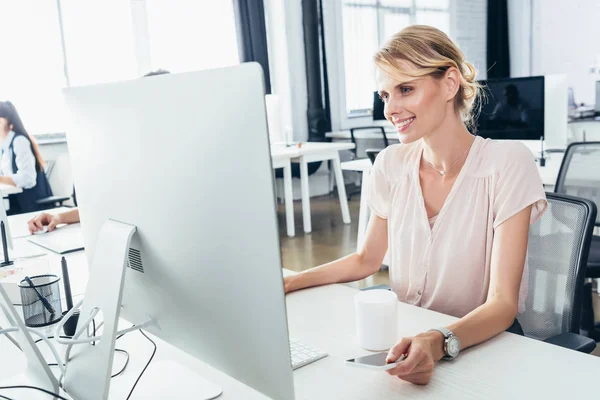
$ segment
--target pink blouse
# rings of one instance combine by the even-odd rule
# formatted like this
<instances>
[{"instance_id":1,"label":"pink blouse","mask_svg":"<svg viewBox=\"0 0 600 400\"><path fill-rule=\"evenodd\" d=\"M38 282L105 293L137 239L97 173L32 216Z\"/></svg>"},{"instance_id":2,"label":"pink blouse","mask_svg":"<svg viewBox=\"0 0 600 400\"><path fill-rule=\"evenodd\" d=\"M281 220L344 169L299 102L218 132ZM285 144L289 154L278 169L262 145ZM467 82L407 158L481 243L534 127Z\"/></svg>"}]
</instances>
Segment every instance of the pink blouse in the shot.
<instances>
[{"instance_id":1,"label":"pink blouse","mask_svg":"<svg viewBox=\"0 0 600 400\"><path fill-rule=\"evenodd\" d=\"M496 141L476 137L465 162L439 214L430 221L427 216L419 180L419 168L423 146L421 140L411 144L389 146L378 155L372 170L368 201L371 210L378 216L388 220L388 249L390 261L390 285L401 301L458 317L464 316L485 302L489 289L492 247L495 229L505 221L528 206L532 205L531 224L543 214L547 206L544 189L531 151L520 142L510 141ZM521 312L527 291L527 266L526 262L521 286L519 303Z\"/></svg>"}]
</instances>

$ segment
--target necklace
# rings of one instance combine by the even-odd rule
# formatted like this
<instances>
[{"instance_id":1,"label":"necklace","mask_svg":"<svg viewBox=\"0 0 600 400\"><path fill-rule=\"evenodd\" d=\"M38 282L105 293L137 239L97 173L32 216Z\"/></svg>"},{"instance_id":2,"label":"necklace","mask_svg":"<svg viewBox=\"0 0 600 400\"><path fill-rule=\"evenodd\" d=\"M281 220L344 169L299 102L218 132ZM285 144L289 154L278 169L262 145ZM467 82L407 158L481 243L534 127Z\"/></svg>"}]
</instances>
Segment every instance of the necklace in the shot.
<instances>
[{"instance_id":1,"label":"necklace","mask_svg":"<svg viewBox=\"0 0 600 400\"><path fill-rule=\"evenodd\" d=\"M473 144L475 140L475 138L474 138L470 145L467 148L463 154L458 158L445 170L444 169L440 170L437 168L431 163L425 160L425 161L428 165L442 176L445 176L458 162L460 160L468 153Z\"/></svg>"}]
</instances>

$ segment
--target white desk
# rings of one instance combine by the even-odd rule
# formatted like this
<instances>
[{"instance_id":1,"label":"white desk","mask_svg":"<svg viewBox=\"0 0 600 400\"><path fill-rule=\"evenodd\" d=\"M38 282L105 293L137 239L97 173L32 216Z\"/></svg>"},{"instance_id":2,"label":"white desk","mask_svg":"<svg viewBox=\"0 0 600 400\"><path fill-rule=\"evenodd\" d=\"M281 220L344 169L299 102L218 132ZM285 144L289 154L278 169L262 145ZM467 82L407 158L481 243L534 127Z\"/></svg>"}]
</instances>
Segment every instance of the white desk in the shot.
<instances>
[{"instance_id":1,"label":"white desk","mask_svg":"<svg viewBox=\"0 0 600 400\"><path fill-rule=\"evenodd\" d=\"M291 237L295 236L295 229L293 203L292 183L291 164L291 159L298 157L299 152L297 147L271 146L272 165L274 169L283 168L284 194L286 213L286 219L287 235Z\"/></svg>"},{"instance_id":2,"label":"white desk","mask_svg":"<svg viewBox=\"0 0 600 400\"><path fill-rule=\"evenodd\" d=\"M304 231L306 233L310 233L312 229L310 210L310 197L307 165L311 162L324 161L332 161L338 192L343 221L346 225L351 222L341 164L339 155L339 151L355 149L355 145L351 143L317 143L312 142L308 143L303 143L299 151L299 156L295 161L299 162L300 166Z\"/></svg>"},{"instance_id":3,"label":"white desk","mask_svg":"<svg viewBox=\"0 0 600 400\"><path fill-rule=\"evenodd\" d=\"M330 356L293 372L296 398L300 400L329 399L359 399L363 400L412 398L435 399L505 399L510 398L539 399L584 398L596 393L600 358L511 334L504 333L474 348L463 351L457 360L450 362L441 362L436 366L431 383L426 386L412 385L379 371L372 371L346 366L343 360L368 353L356 344L353 297L357 290L341 285L332 285L291 293L286 299L290 335L306 343L326 351ZM157 339L158 352L154 362L161 360L174 360L182 363L223 388L225 393L218 399L266 399L262 395L202 362L191 357ZM123 399L145 364L152 350L151 345L137 333L130 333L120 339L118 347L126 349L131 354L131 362L122 376L111 380L111 399ZM454 318L399 302L398 307L398 337L414 335L434 327L448 325ZM0 373L15 372L8 366L23 365L18 352L3 352L3 361L0 365ZM146 383L142 377L137 387L142 388ZM0 349L11 345L5 342L0 343ZM0 392L9 396L10 392Z\"/></svg>"},{"instance_id":4,"label":"white desk","mask_svg":"<svg viewBox=\"0 0 600 400\"><path fill-rule=\"evenodd\" d=\"M21 188L10 185L0 183L0 192L2 195L2 197L7 197L12 194L15 194L22 193L23 190Z\"/></svg>"},{"instance_id":5,"label":"white desk","mask_svg":"<svg viewBox=\"0 0 600 400\"><path fill-rule=\"evenodd\" d=\"M339 198L342 214L343 222L347 224L351 223L340 160L339 151L355 149L355 145L351 143L323 143L310 142L306 143L302 143L300 147L287 147L284 145L275 145L271 146L271 152L273 168L284 168L284 188L285 196L287 232L288 236L294 236L293 204L292 189L291 162L300 163L300 175L302 194L303 224L305 233L310 233L312 230L310 208L310 192L309 188L308 163L320 161L332 161L334 173L338 189Z\"/></svg>"},{"instance_id":6,"label":"white desk","mask_svg":"<svg viewBox=\"0 0 600 400\"><path fill-rule=\"evenodd\" d=\"M351 161L341 163L343 170L362 172L361 193L357 241L357 250L360 249L364 241L364 237L366 232L370 212L367 202L367 192L369 185L370 175L372 164L369 159L359 159ZM552 153L547 158L545 167L538 166L538 171L542 179L543 184L547 191L552 191L556 181L560 168L564 154L562 153ZM386 254L385 265L389 265Z\"/></svg>"}]
</instances>

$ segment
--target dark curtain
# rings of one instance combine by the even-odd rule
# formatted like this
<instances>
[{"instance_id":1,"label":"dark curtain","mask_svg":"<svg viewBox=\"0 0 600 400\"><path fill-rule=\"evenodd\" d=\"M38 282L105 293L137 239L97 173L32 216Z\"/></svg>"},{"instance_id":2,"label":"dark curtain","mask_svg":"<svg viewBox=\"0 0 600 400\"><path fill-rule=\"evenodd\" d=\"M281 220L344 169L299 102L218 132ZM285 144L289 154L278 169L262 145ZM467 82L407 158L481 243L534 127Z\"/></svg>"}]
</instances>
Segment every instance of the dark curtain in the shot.
<instances>
[{"instance_id":1,"label":"dark curtain","mask_svg":"<svg viewBox=\"0 0 600 400\"><path fill-rule=\"evenodd\" d=\"M264 4L263 0L233 0L238 42L238 48L241 62L249 62L253 61L257 62L261 65L265 75L265 89L267 94L271 94L271 85L269 65Z\"/></svg>"},{"instance_id":2,"label":"dark curtain","mask_svg":"<svg viewBox=\"0 0 600 400\"><path fill-rule=\"evenodd\" d=\"M487 78L502 78L510 76L509 38L508 15L508 9L507 0L488 0L487 19Z\"/></svg>"}]
</instances>

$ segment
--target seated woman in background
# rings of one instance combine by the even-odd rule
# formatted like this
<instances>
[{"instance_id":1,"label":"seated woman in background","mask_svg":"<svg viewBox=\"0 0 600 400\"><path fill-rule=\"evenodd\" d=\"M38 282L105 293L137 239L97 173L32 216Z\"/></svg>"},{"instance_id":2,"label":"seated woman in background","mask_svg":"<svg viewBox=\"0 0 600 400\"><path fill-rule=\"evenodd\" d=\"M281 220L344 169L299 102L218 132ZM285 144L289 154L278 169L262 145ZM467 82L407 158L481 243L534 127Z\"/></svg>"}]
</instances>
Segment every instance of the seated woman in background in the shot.
<instances>
[{"instance_id":1,"label":"seated woman in background","mask_svg":"<svg viewBox=\"0 0 600 400\"><path fill-rule=\"evenodd\" d=\"M2 144L2 152L0 160L0 183L18 187L22 189L22 193L9 195L10 209L8 214L16 214L37 211L41 208L35 203L40 199L53 196L44 171L44 162L36 142L30 136L25 129L16 109L12 103L8 101L0 103L0 140Z\"/></svg>"}]
</instances>

